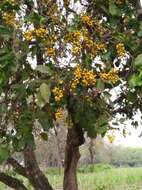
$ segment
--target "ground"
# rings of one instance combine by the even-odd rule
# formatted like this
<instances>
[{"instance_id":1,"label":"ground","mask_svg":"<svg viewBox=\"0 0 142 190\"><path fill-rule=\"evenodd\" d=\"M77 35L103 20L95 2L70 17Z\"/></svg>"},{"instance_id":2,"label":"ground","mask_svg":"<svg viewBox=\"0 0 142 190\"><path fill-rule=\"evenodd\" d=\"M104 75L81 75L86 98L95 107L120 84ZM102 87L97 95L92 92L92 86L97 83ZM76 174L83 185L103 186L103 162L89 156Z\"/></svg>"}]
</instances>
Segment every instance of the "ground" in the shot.
<instances>
[{"instance_id":1,"label":"ground","mask_svg":"<svg viewBox=\"0 0 142 190\"><path fill-rule=\"evenodd\" d=\"M142 190L142 168L113 168L103 171L99 171L91 173L78 173L79 190ZM55 189L56 190L62 190L62 183L63 177L62 173L61 175L57 174L57 172L48 172L50 173L49 178L50 183L52 184ZM9 190L7 187L2 184L0 184L0 190ZM30 186L28 186L28 189L31 190Z\"/></svg>"}]
</instances>

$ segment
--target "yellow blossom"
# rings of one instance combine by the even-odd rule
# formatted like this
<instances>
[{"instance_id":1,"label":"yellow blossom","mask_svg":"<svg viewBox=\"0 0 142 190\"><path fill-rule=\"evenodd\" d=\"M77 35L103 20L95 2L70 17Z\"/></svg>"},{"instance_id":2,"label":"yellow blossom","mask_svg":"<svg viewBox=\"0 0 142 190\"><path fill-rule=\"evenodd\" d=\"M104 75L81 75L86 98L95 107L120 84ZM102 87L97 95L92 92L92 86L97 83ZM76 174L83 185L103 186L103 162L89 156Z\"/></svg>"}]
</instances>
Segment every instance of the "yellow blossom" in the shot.
<instances>
[{"instance_id":1,"label":"yellow blossom","mask_svg":"<svg viewBox=\"0 0 142 190\"><path fill-rule=\"evenodd\" d=\"M54 95L55 101L59 102L60 101L63 99L63 90L57 87L54 87L54 89L52 91Z\"/></svg>"},{"instance_id":2,"label":"yellow blossom","mask_svg":"<svg viewBox=\"0 0 142 190\"><path fill-rule=\"evenodd\" d=\"M65 38L65 41L73 43L78 42L81 40L81 32L77 30L78 31L70 32L66 35L65 34L64 40Z\"/></svg>"},{"instance_id":3,"label":"yellow blossom","mask_svg":"<svg viewBox=\"0 0 142 190\"><path fill-rule=\"evenodd\" d=\"M82 82L85 86L94 85L96 84L96 75L92 72L94 71L87 71L85 68L82 73Z\"/></svg>"},{"instance_id":4,"label":"yellow blossom","mask_svg":"<svg viewBox=\"0 0 142 190\"><path fill-rule=\"evenodd\" d=\"M28 30L24 32L24 36L27 41L31 41L34 37L34 29L29 29L31 30Z\"/></svg>"},{"instance_id":5,"label":"yellow blossom","mask_svg":"<svg viewBox=\"0 0 142 190\"><path fill-rule=\"evenodd\" d=\"M50 56L55 56L55 52L56 53L54 48L46 48L47 55Z\"/></svg>"},{"instance_id":6,"label":"yellow blossom","mask_svg":"<svg viewBox=\"0 0 142 190\"><path fill-rule=\"evenodd\" d=\"M108 133L107 137L110 143L112 144L114 142L115 138L115 136L113 132L110 136Z\"/></svg>"},{"instance_id":7,"label":"yellow blossom","mask_svg":"<svg viewBox=\"0 0 142 190\"><path fill-rule=\"evenodd\" d=\"M63 116L63 110L61 108L59 109L55 112L55 119L57 120L61 120Z\"/></svg>"},{"instance_id":8,"label":"yellow blossom","mask_svg":"<svg viewBox=\"0 0 142 190\"><path fill-rule=\"evenodd\" d=\"M41 38L45 38L46 37L48 32L46 28L41 27L37 29L36 28L35 33L36 37Z\"/></svg>"},{"instance_id":9,"label":"yellow blossom","mask_svg":"<svg viewBox=\"0 0 142 190\"><path fill-rule=\"evenodd\" d=\"M84 24L86 24L91 27L93 26L93 21L89 16L85 15L84 16L83 15L81 19Z\"/></svg>"},{"instance_id":10,"label":"yellow blossom","mask_svg":"<svg viewBox=\"0 0 142 190\"><path fill-rule=\"evenodd\" d=\"M2 18L3 18L3 19L8 26L14 26L15 24L15 20L16 22L15 17L15 13L5 13Z\"/></svg>"},{"instance_id":11,"label":"yellow blossom","mask_svg":"<svg viewBox=\"0 0 142 190\"><path fill-rule=\"evenodd\" d=\"M74 74L74 78L71 83L71 90L73 90L78 86L76 85L81 84L86 87L90 85L95 85L96 83L96 75L93 73L94 72L86 69L81 69L79 65L77 65L77 67L75 69Z\"/></svg>"},{"instance_id":12,"label":"yellow blossom","mask_svg":"<svg viewBox=\"0 0 142 190\"><path fill-rule=\"evenodd\" d=\"M123 43L119 43L116 45L116 49L118 56L123 57L126 53L125 47Z\"/></svg>"},{"instance_id":13,"label":"yellow blossom","mask_svg":"<svg viewBox=\"0 0 142 190\"><path fill-rule=\"evenodd\" d=\"M77 46L74 45L72 48L72 53L75 54L79 54L81 51L81 45Z\"/></svg>"},{"instance_id":14,"label":"yellow blossom","mask_svg":"<svg viewBox=\"0 0 142 190\"><path fill-rule=\"evenodd\" d=\"M107 73L102 73L100 74L100 78L104 81L111 81L114 85L119 79L119 75L118 77L117 71L115 71L114 69L112 70Z\"/></svg>"}]
</instances>

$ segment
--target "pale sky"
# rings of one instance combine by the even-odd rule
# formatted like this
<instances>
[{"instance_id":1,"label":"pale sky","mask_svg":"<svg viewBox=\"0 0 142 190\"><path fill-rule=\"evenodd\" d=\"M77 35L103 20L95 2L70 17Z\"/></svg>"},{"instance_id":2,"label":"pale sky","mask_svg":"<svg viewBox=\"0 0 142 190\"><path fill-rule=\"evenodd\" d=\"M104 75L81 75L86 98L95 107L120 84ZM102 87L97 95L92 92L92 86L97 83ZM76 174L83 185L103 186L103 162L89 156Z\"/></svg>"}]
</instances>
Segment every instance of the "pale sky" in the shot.
<instances>
[{"instance_id":1,"label":"pale sky","mask_svg":"<svg viewBox=\"0 0 142 190\"><path fill-rule=\"evenodd\" d=\"M139 135L140 135L142 131L142 127L138 127L137 129L134 129L131 125L130 129L131 127L131 135L127 135L126 137L122 137L124 136L118 132L115 133L116 138L115 139L114 144L117 145L121 145L129 147L142 147L142 137L139 137Z\"/></svg>"}]
</instances>

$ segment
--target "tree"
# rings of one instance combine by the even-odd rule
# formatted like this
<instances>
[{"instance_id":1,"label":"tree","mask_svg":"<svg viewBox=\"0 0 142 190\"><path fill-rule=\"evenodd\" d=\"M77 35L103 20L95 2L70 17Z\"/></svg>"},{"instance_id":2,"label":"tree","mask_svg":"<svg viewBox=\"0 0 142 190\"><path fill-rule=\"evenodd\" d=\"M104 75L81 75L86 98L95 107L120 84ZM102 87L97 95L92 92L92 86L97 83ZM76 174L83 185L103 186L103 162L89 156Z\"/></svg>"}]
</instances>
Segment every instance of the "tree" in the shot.
<instances>
[{"instance_id":1,"label":"tree","mask_svg":"<svg viewBox=\"0 0 142 190\"><path fill-rule=\"evenodd\" d=\"M140 35L141 37L141 23L137 17L137 9L135 1L111 0L80 1L80 11L77 11L77 0L72 6L68 0L61 1L51 0L29 0L21 1L8 0L0 2L1 26L0 25L1 36L0 43L1 49L0 53L1 57L0 62L1 66L0 71L1 113L1 136L2 140L0 152L2 162L6 159L15 151L23 151L25 156L26 169L28 170L28 177L36 189L41 189L42 184L45 189L52 189L44 175L40 172L33 153L35 122L38 122L41 127L40 134L42 138L46 138L48 129L54 127L54 121L62 117L62 113L67 109L68 131L66 145L65 160L64 190L77 190L78 188L76 173L77 165L80 156L79 152L79 148L84 142L84 132L93 139L100 133L103 137L110 128L109 122L112 118L112 113L121 112L121 105L119 110L114 109L111 99L111 90L119 86L122 80L126 81L129 75L131 70L129 65L122 70L117 65L123 66L123 59L126 63L131 65L133 59L141 50ZM35 179L32 172L32 166L36 167L39 174L39 180ZM34 58L35 69L31 62ZM30 160L35 160L34 164Z\"/></svg>"}]
</instances>

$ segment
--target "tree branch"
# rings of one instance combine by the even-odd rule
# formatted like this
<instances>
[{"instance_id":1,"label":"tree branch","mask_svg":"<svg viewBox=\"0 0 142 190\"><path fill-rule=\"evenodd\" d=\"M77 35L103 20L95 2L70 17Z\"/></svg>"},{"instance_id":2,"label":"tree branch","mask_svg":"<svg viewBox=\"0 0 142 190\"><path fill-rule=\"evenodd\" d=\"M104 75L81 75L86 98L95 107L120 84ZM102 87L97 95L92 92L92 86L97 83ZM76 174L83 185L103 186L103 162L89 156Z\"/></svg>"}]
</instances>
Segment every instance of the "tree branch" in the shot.
<instances>
[{"instance_id":1,"label":"tree branch","mask_svg":"<svg viewBox=\"0 0 142 190\"><path fill-rule=\"evenodd\" d=\"M27 178L27 176L26 169L18 163L18 161L11 157L12 158L8 158L7 162L12 165L15 171L19 174Z\"/></svg>"},{"instance_id":2,"label":"tree branch","mask_svg":"<svg viewBox=\"0 0 142 190\"><path fill-rule=\"evenodd\" d=\"M20 180L5 174L6 173L0 172L0 181L10 187L15 189L16 190L28 190L22 183Z\"/></svg>"}]
</instances>

